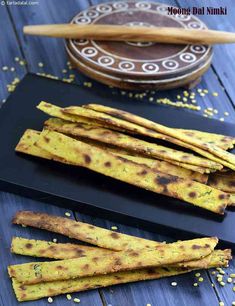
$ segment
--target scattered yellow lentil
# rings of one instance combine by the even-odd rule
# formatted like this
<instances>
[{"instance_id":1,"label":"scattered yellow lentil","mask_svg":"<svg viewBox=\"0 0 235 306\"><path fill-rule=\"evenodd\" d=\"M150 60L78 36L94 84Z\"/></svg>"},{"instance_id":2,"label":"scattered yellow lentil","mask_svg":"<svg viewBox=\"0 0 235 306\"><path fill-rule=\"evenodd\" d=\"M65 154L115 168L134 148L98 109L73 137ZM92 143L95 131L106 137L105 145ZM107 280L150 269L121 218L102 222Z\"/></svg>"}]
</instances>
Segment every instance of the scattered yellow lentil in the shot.
<instances>
[{"instance_id":1,"label":"scattered yellow lentil","mask_svg":"<svg viewBox=\"0 0 235 306\"><path fill-rule=\"evenodd\" d=\"M224 112L225 117L226 116L229 116L229 113L228 112Z\"/></svg>"},{"instance_id":2,"label":"scattered yellow lentil","mask_svg":"<svg viewBox=\"0 0 235 306\"><path fill-rule=\"evenodd\" d=\"M19 57L15 57L14 59L17 63L19 61Z\"/></svg>"},{"instance_id":3,"label":"scattered yellow lentil","mask_svg":"<svg viewBox=\"0 0 235 306\"><path fill-rule=\"evenodd\" d=\"M223 122L224 120L224 118L222 116L219 120Z\"/></svg>"},{"instance_id":4,"label":"scattered yellow lentil","mask_svg":"<svg viewBox=\"0 0 235 306\"><path fill-rule=\"evenodd\" d=\"M233 301L232 304L232 306L235 306L235 301Z\"/></svg>"},{"instance_id":5,"label":"scattered yellow lentil","mask_svg":"<svg viewBox=\"0 0 235 306\"><path fill-rule=\"evenodd\" d=\"M221 300L219 303L219 306L224 306L224 304Z\"/></svg>"},{"instance_id":6,"label":"scattered yellow lentil","mask_svg":"<svg viewBox=\"0 0 235 306\"><path fill-rule=\"evenodd\" d=\"M221 281L220 284L221 286L225 286L225 282Z\"/></svg>"},{"instance_id":7,"label":"scattered yellow lentil","mask_svg":"<svg viewBox=\"0 0 235 306\"><path fill-rule=\"evenodd\" d=\"M70 294L67 294L66 296L67 300L71 300L72 298Z\"/></svg>"},{"instance_id":8,"label":"scattered yellow lentil","mask_svg":"<svg viewBox=\"0 0 235 306\"><path fill-rule=\"evenodd\" d=\"M116 226L112 226L111 229L113 230L117 230L119 228Z\"/></svg>"},{"instance_id":9,"label":"scattered yellow lentil","mask_svg":"<svg viewBox=\"0 0 235 306\"><path fill-rule=\"evenodd\" d=\"M230 275L231 278L235 278L235 274L233 273L231 274Z\"/></svg>"},{"instance_id":10,"label":"scattered yellow lentil","mask_svg":"<svg viewBox=\"0 0 235 306\"><path fill-rule=\"evenodd\" d=\"M80 303L80 299L78 298L74 298L73 302L74 301L76 303Z\"/></svg>"},{"instance_id":11,"label":"scattered yellow lentil","mask_svg":"<svg viewBox=\"0 0 235 306\"><path fill-rule=\"evenodd\" d=\"M45 65L41 62L39 62L38 65L39 67L43 67Z\"/></svg>"},{"instance_id":12,"label":"scattered yellow lentil","mask_svg":"<svg viewBox=\"0 0 235 306\"><path fill-rule=\"evenodd\" d=\"M200 277L202 275L200 273L196 273L195 276L196 277Z\"/></svg>"},{"instance_id":13,"label":"scattered yellow lentil","mask_svg":"<svg viewBox=\"0 0 235 306\"><path fill-rule=\"evenodd\" d=\"M57 241L57 239L55 238L52 240L55 244Z\"/></svg>"},{"instance_id":14,"label":"scattered yellow lentil","mask_svg":"<svg viewBox=\"0 0 235 306\"><path fill-rule=\"evenodd\" d=\"M228 283L232 283L232 278L230 276L227 280Z\"/></svg>"},{"instance_id":15,"label":"scattered yellow lentil","mask_svg":"<svg viewBox=\"0 0 235 306\"><path fill-rule=\"evenodd\" d=\"M216 271L212 271L211 274L214 275L216 274Z\"/></svg>"},{"instance_id":16,"label":"scattered yellow lentil","mask_svg":"<svg viewBox=\"0 0 235 306\"><path fill-rule=\"evenodd\" d=\"M92 83L90 82L84 82L84 84L83 82L84 86L88 87L92 87ZM129 97L130 95L131 94L131 98L133 95L133 93L130 93L129 92Z\"/></svg>"},{"instance_id":17,"label":"scattered yellow lentil","mask_svg":"<svg viewBox=\"0 0 235 306\"><path fill-rule=\"evenodd\" d=\"M177 282L172 282L171 285L172 286L174 287L177 286Z\"/></svg>"},{"instance_id":18,"label":"scattered yellow lentil","mask_svg":"<svg viewBox=\"0 0 235 306\"><path fill-rule=\"evenodd\" d=\"M48 303L52 303L53 301L52 297L48 297Z\"/></svg>"},{"instance_id":19,"label":"scattered yellow lentil","mask_svg":"<svg viewBox=\"0 0 235 306\"><path fill-rule=\"evenodd\" d=\"M194 283L193 285L194 287L198 287L198 283Z\"/></svg>"},{"instance_id":20,"label":"scattered yellow lentil","mask_svg":"<svg viewBox=\"0 0 235 306\"><path fill-rule=\"evenodd\" d=\"M8 66L3 66L2 69L3 71L7 71L8 70Z\"/></svg>"},{"instance_id":21,"label":"scattered yellow lentil","mask_svg":"<svg viewBox=\"0 0 235 306\"><path fill-rule=\"evenodd\" d=\"M72 215L68 212L65 212L65 216L70 217Z\"/></svg>"},{"instance_id":22,"label":"scattered yellow lentil","mask_svg":"<svg viewBox=\"0 0 235 306\"><path fill-rule=\"evenodd\" d=\"M24 60L20 60L19 63L22 67L23 66L25 65L25 61Z\"/></svg>"},{"instance_id":23,"label":"scattered yellow lentil","mask_svg":"<svg viewBox=\"0 0 235 306\"><path fill-rule=\"evenodd\" d=\"M10 70L12 72L16 71L15 70L15 67L11 67Z\"/></svg>"},{"instance_id":24,"label":"scattered yellow lentil","mask_svg":"<svg viewBox=\"0 0 235 306\"><path fill-rule=\"evenodd\" d=\"M218 96L218 93L217 92L213 92L212 95L216 97Z\"/></svg>"},{"instance_id":25,"label":"scattered yellow lentil","mask_svg":"<svg viewBox=\"0 0 235 306\"><path fill-rule=\"evenodd\" d=\"M199 282L203 282L204 281L203 277L199 277L198 280Z\"/></svg>"},{"instance_id":26,"label":"scattered yellow lentil","mask_svg":"<svg viewBox=\"0 0 235 306\"><path fill-rule=\"evenodd\" d=\"M62 73L67 73L67 71L68 70L64 69L63 68Z\"/></svg>"},{"instance_id":27,"label":"scattered yellow lentil","mask_svg":"<svg viewBox=\"0 0 235 306\"><path fill-rule=\"evenodd\" d=\"M233 290L235 293L235 287L234 285Z\"/></svg>"},{"instance_id":28,"label":"scattered yellow lentil","mask_svg":"<svg viewBox=\"0 0 235 306\"><path fill-rule=\"evenodd\" d=\"M151 306L151 304L149 303L147 304L145 305L147 306Z\"/></svg>"},{"instance_id":29,"label":"scattered yellow lentil","mask_svg":"<svg viewBox=\"0 0 235 306\"><path fill-rule=\"evenodd\" d=\"M7 84L7 88L8 92L13 92L15 89L17 85L20 81L20 79L18 78L14 78L14 80L9 84Z\"/></svg>"}]
</instances>

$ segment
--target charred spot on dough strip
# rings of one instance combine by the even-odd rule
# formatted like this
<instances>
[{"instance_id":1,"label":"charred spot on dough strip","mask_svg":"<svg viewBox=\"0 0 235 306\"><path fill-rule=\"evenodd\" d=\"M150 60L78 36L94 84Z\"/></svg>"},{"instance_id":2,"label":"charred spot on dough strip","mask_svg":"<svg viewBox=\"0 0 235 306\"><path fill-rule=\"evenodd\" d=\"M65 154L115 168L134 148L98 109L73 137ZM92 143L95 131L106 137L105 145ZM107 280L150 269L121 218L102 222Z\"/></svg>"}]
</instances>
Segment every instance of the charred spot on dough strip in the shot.
<instances>
[{"instance_id":1,"label":"charred spot on dough strip","mask_svg":"<svg viewBox=\"0 0 235 306\"><path fill-rule=\"evenodd\" d=\"M197 196L196 192L193 191L189 193L189 197L194 198Z\"/></svg>"},{"instance_id":2,"label":"charred spot on dough strip","mask_svg":"<svg viewBox=\"0 0 235 306\"><path fill-rule=\"evenodd\" d=\"M84 156L84 160L86 164L90 164L91 162L91 157L87 154L82 155Z\"/></svg>"},{"instance_id":3,"label":"charred spot on dough strip","mask_svg":"<svg viewBox=\"0 0 235 306\"><path fill-rule=\"evenodd\" d=\"M219 197L219 199L223 200L224 199L227 197L226 194L220 194Z\"/></svg>"},{"instance_id":4,"label":"charred spot on dough strip","mask_svg":"<svg viewBox=\"0 0 235 306\"><path fill-rule=\"evenodd\" d=\"M163 177L157 176L155 180L157 184L165 186L171 183L173 183L177 182L179 178L175 176L167 177L161 176Z\"/></svg>"},{"instance_id":5,"label":"charred spot on dough strip","mask_svg":"<svg viewBox=\"0 0 235 306\"><path fill-rule=\"evenodd\" d=\"M200 249L202 247L199 245L194 244L196 245L192 245L192 249L197 250L195 249Z\"/></svg>"},{"instance_id":6,"label":"charred spot on dough strip","mask_svg":"<svg viewBox=\"0 0 235 306\"><path fill-rule=\"evenodd\" d=\"M104 163L105 167L111 167L111 162L108 161Z\"/></svg>"},{"instance_id":7,"label":"charred spot on dough strip","mask_svg":"<svg viewBox=\"0 0 235 306\"><path fill-rule=\"evenodd\" d=\"M110 234L111 237L115 239L119 239L119 234L114 232Z\"/></svg>"},{"instance_id":8,"label":"charred spot on dough strip","mask_svg":"<svg viewBox=\"0 0 235 306\"><path fill-rule=\"evenodd\" d=\"M140 171L142 172L137 172L137 175L143 176L147 174L148 172L148 171L144 169L145 170Z\"/></svg>"},{"instance_id":9,"label":"charred spot on dough strip","mask_svg":"<svg viewBox=\"0 0 235 306\"><path fill-rule=\"evenodd\" d=\"M28 243L24 246L28 249L30 249L34 246L30 243Z\"/></svg>"},{"instance_id":10,"label":"charred spot on dough strip","mask_svg":"<svg viewBox=\"0 0 235 306\"><path fill-rule=\"evenodd\" d=\"M50 142L50 139L48 137L44 136L44 140L48 143Z\"/></svg>"}]
</instances>

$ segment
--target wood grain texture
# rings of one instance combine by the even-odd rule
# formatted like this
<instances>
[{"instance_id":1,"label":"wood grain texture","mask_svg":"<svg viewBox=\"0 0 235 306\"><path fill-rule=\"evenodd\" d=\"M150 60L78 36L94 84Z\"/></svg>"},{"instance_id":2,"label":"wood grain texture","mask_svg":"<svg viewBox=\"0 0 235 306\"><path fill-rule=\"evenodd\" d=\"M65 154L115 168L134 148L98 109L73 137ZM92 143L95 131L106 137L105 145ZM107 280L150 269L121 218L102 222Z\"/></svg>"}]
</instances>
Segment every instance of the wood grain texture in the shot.
<instances>
[{"instance_id":1,"label":"wood grain texture","mask_svg":"<svg viewBox=\"0 0 235 306\"><path fill-rule=\"evenodd\" d=\"M230 32L210 30L199 30L181 29L173 27L158 27L154 28L135 26L131 27L123 25L106 25L100 24L94 25L60 24L37 25L32 25L24 26L23 29L24 34L29 35L63 38L84 39L89 39L105 41L130 41L137 42L141 41L152 42L179 44L214 44L235 43L235 34Z\"/></svg>"},{"instance_id":2,"label":"wood grain texture","mask_svg":"<svg viewBox=\"0 0 235 306\"><path fill-rule=\"evenodd\" d=\"M0 106L4 98L5 100L9 93L7 90L7 85L13 81L16 76L22 78L26 72L26 66L21 66L15 61L15 57L23 58L23 56L15 34L14 29L8 14L7 8L4 6L0 6L0 28L5 30L1 30L1 37L0 60L0 77L1 81L0 84ZM11 71L12 66L16 71ZM4 67L8 67L6 71L4 71Z\"/></svg>"},{"instance_id":3,"label":"wood grain texture","mask_svg":"<svg viewBox=\"0 0 235 306\"><path fill-rule=\"evenodd\" d=\"M23 26L30 24L61 23L67 23L73 17L76 12L87 8L89 5L88 1L71 0L59 2L55 0L50 1L44 0L40 0L39 5L15 6L9 6L9 10L13 20L14 20L14 24L19 37L20 43L25 54L30 72L43 72L55 75L61 78L67 76L62 71L63 69L67 69L67 57L64 46L64 41L60 39L56 39L25 36L23 34ZM37 63L44 63L44 67L39 67Z\"/></svg>"},{"instance_id":4,"label":"wood grain texture","mask_svg":"<svg viewBox=\"0 0 235 306\"><path fill-rule=\"evenodd\" d=\"M61 69L67 69L66 63L67 59L62 40L56 39L33 37L24 37L22 33L22 27L27 24L51 23L68 22L78 11L102 1L96 0L89 1L83 0L68 0L64 1L50 0L39 0L40 5L21 7L17 6L5 7L0 6L0 24L3 43L0 52L0 66L17 66L16 75L21 78L26 73L26 67L15 64L14 57L26 57L30 72L44 72L63 77L68 75L63 73ZM194 273L174 278L135 284L122 285L100 290L104 304L101 301L97 291L93 291L72 295L81 299L81 305L90 305L99 306L103 305L122 306L142 306L147 304L165 306L180 305L207 305L214 306L218 305L218 300L224 301L225 305L230 305L234 298L234 294L231 289L232 285L228 285L223 288L216 284L216 294L211 285L207 272L202 272L205 281L196 289L192 285L195 281ZM67 242L66 238L34 229L16 227L10 224L11 217L18 209L30 209L60 215L64 215L65 210L44 203L42 198L38 202L21 197L1 192L0 197L0 203L2 211L0 226L2 249L0 256L1 263L0 268L1 285L0 294L0 306L11 306L18 305L14 296L6 271L6 266L10 263L20 263L29 259L15 255L9 255L10 240L12 235L21 235L28 238L45 239L57 238L61 242ZM219 93L218 98L211 95L196 98L202 109L210 106L219 110L216 118L224 117L225 121L234 122L235 112L231 102L235 100L235 91L233 82L235 74L234 60L235 54L234 45L215 46L215 53L213 61L213 67L208 70L198 88L208 88L210 92L215 91ZM109 228L115 224L121 232L152 239L172 241L170 238L146 232L140 229L121 225L102 219L95 219L87 215L76 213L76 218L100 226ZM225 16L200 16L211 29L230 31L235 31L234 21L235 9L230 0L224 0L223 5L229 6L229 14ZM14 77L13 72L6 72L0 71L0 100L7 98L6 84L12 81ZM172 100L176 100L177 94L182 94L182 89L158 93L147 93L141 101L148 102L150 97L154 98L167 97ZM123 95L121 91L93 82L94 86L103 91L111 91L115 95ZM56 297L52 305L65 306L68 302L65 297ZM188 0L170 1L164 0L160 1L174 5L189 6ZM90 80L76 72L76 83L90 82ZM46 300L26 304L30 305L46 305ZM192 5L197 6L204 5L205 1L195 0ZM233 260L227 272L234 272L235 265ZM213 6L221 6L220 0L213 0ZM179 286L173 287L169 284L173 281L177 281ZM45 63L43 69L38 66L39 62ZM127 98L132 98L128 90L125 94ZM223 115L225 111L231 114L227 117ZM9 18L7 9L11 13Z\"/></svg>"},{"instance_id":5,"label":"wood grain texture","mask_svg":"<svg viewBox=\"0 0 235 306\"><path fill-rule=\"evenodd\" d=\"M195 272L194 272L180 276L150 281L128 284L115 286L108 288L102 289L102 293L106 304L114 306L118 305L133 306L141 306L150 303L151 305L170 306L190 305L194 306L207 305L217 305L218 301L210 282L206 272L204 271L199 271L206 281L199 287L193 287L193 283L196 281ZM76 213L76 219L109 229L113 226L117 226L117 232L125 233L152 240L172 242L174 240L169 237L152 233L128 226L97 218L93 218L87 215L81 215ZM178 285L177 287L171 286L171 282L177 281Z\"/></svg>"},{"instance_id":6,"label":"wood grain texture","mask_svg":"<svg viewBox=\"0 0 235 306\"><path fill-rule=\"evenodd\" d=\"M231 99L231 101L235 106L235 91L232 80L234 78L235 64L234 60L235 56L235 49L234 44L232 45L224 44L226 45L219 45L215 46L214 50L214 54L213 67L216 74L217 74L227 93ZM227 7L227 15L203 15L199 17L207 24L207 26L211 29L223 31L225 30L227 31L234 32L235 28L234 18L235 14L235 7L230 0L224 0L223 2L216 0L209 4L215 7ZM200 0L196 0L189 4L188 0L179 0L177 1L181 7L198 6L209 5L208 3L204 3Z\"/></svg>"},{"instance_id":7,"label":"wood grain texture","mask_svg":"<svg viewBox=\"0 0 235 306\"><path fill-rule=\"evenodd\" d=\"M31 261L35 261L35 258L26 257L10 253L10 245L12 236L21 236L27 238L32 238L46 240L51 240L55 238L60 242L72 241L63 236L48 232L27 227L25 228L20 226L12 225L11 220L14 214L19 210L31 210L49 213L65 217L65 212L71 213L71 218L73 218L73 212L65 209L43 203L43 198L39 202L10 194L1 192L0 195L1 210L2 216L0 224L1 242L1 247L0 258L1 262L0 269L1 286L0 293L0 306L10 306L19 305L14 295L10 280L7 273L7 265L11 264L22 263ZM81 301L81 305L87 305L102 306L102 302L99 295L98 290L94 290L88 293L71 294L74 297L79 297ZM60 306L64 305L67 301L66 296L59 296L54 299L53 305ZM45 299L34 302L30 302L26 304L30 306L36 305L38 306L47 304Z\"/></svg>"}]
</instances>

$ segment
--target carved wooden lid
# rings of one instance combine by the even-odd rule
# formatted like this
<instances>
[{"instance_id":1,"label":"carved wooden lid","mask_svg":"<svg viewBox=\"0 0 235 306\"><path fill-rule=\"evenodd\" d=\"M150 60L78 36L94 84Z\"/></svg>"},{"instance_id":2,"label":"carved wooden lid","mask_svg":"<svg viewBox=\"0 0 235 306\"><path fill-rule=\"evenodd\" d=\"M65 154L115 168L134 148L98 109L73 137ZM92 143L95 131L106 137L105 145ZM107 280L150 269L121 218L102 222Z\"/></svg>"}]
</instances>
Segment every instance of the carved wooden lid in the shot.
<instances>
[{"instance_id":1,"label":"carved wooden lid","mask_svg":"<svg viewBox=\"0 0 235 306\"><path fill-rule=\"evenodd\" d=\"M107 76L135 80L172 80L194 73L198 70L203 70L203 66L208 66L208 61L210 62L212 54L212 50L211 46L203 45L182 45L164 44L148 42L119 42L84 40L71 40L67 40L67 47L72 55L84 66L91 70L105 74ZM200 20L192 15L168 15L168 5L143 1L120 1L96 5L76 15L71 22L78 24L115 24L133 26L133 25L178 27L192 29L205 29L206 25Z\"/></svg>"}]
</instances>

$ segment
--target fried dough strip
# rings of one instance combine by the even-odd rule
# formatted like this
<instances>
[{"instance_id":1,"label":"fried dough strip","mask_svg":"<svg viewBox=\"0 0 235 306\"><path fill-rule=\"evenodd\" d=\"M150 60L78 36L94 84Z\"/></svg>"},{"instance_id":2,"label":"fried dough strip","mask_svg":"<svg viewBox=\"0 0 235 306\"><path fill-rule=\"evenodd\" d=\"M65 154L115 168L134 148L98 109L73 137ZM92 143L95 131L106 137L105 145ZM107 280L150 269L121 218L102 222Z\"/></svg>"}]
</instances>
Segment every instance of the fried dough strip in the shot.
<instances>
[{"instance_id":1,"label":"fried dough strip","mask_svg":"<svg viewBox=\"0 0 235 306\"><path fill-rule=\"evenodd\" d=\"M108 254L112 254L113 251L107 249L101 248L82 245L67 243L56 243L49 241L29 239L24 238L20 237L13 237L11 244L11 252L16 254L36 257L40 257L56 259L69 259L83 257L93 257L97 255L100 256Z\"/></svg>"},{"instance_id":2,"label":"fried dough strip","mask_svg":"<svg viewBox=\"0 0 235 306\"><path fill-rule=\"evenodd\" d=\"M235 170L235 156L232 154L224 150L219 147L200 140L194 137L191 137L183 133L178 130L159 124L149 120L127 112L117 109L101 105L95 104L87 104L89 105L84 105L84 107L97 112L100 112L101 117L103 113L119 118L118 119L126 120L130 122L158 132L180 140L184 142L199 148L203 150L202 152L206 151L212 154L221 159L221 162L224 166L224 160L226 163L225 167L229 162L231 170ZM65 108L64 111L66 113L75 115L79 115L81 109L74 106L70 106L72 107Z\"/></svg>"},{"instance_id":3,"label":"fried dough strip","mask_svg":"<svg viewBox=\"0 0 235 306\"><path fill-rule=\"evenodd\" d=\"M129 150L132 152L137 153L143 154L150 157L157 158L163 160L171 160L179 162L182 162L202 167L211 168L214 170L219 170L221 169L220 165L207 159L195 156L191 154L169 148L144 141L124 134L122 133L103 128L97 127L93 127L89 125L77 123L70 123L62 122L58 119L51 118L45 122L46 127L53 130L70 135L76 136L83 137L94 140L104 143L109 144Z\"/></svg>"},{"instance_id":4,"label":"fried dough strip","mask_svg":"<svg viewBox=\"0 0 235 306\"><path fill-rule=\"evenodd\" d=\"M226 173L216 173L212 174L209 176L208 185L209 185L220 190L231 193L235 193L235 173L233 172L228 172Z\"/></svg>"},{"instance_id":5,"label":"fried dough strip","mask_svg":"<svg viewBox=\"0 0 235 306\"><path fill-rule=\"evenodd\" d=\"M103 287L132 282L157 279L181 274L190 272L190 271L199 269L199 266L196 267L180 268L168 266L167 267L149 268L142 269L123 272L119 272L103 275L73 279L61 281L47 282L31 285L23 285L13 278L12 279L13 287L18 301L26 301L39 299L45 297L54 296L62 294L77 292ZM205 268L226 267L231 256L231 250L216 250L211 254L213 255L205 257L210 259L207 265L203 265L201 268Z\"/></svg>"},{"instance_id":6,"label":"fried dough strip","mask_svg":"<svg viewBox=\"0 0 235 306\"><path fill-rule=\"evenodd\" d=\"M124 234L119 233L99 227L94 226L89 224L67 218L41 213L29 211L18 211L12 220L13 224L17 224L29 226L46 230L60 234L85 242L104 248L117 251L125 250L129 249L148 248L153 248L159 245L159 242L148 240L141 238Z\"/></svg>"},{"instance_id":7,"label":"fried dough strip","mask_svg":"<svg viewBox=\"0 0 235 306\"><path fill-rule=\"evenodd\" d=\"M154 248L122 251L116 252L111 256L109 254L100 256L96 255L93 257L86 257L71 259L57 261L43 262L35 262L9 266L8 269L9 276L24 284L33 284L50 281L63 280L74 278L97 275L149 267L155 267L200 259L210 254L214 249L218 242L218 239L214 237L202 238L184 241L180 241L168 244L160 244Z\"/></svg>"},{"instance_id":8,"label":"fried dough strip","mask_svg":"<svg viewBox=\"0 0 235 306\"><path fill-rule=\"evenodd\" d=\"M129 122L112 117L106 115L103 121L98 120L99 116L95 113L95 119L87 118L81 116L77 116L66 114L63 115L63 109L49 103L43 101L36 107L39 109L49 115L72 122L83 123L87 123L91 125L106 127L119 131L120 130L127 132L127 131L132 134L138 134L159 139L168 141L184 147L184 142L162 134L157 132ZM188 164L183 163L179 166L184 166L185 168L202 173L207 173L214 172L211 168L198 167ZM196 152L200 154L201 149L197 148ZM218 159L215 157L212 160L218 163ZM210 154L213 158L213 155L206 152L204 153L209 156ZM173 161L171 163L179 165L177 162ZM193 146L188 145L188 149ZM221 169L224 166L220 165Z\"/></svg>"},{"instance_id":9,"label":"fried dough strip","mask_svg":"<svg viewBox=\"0 0 235 306\"><path fill-rule=\"evenodd\" d=\"M116 252L107 249L82 245L67 243L56 243L49 241L29 239L20 237L13 237L11 245L11 252L17 254L26 256L41 257L55 259L68 259L84 257L88 257L92 258L95 256L101 256L109 254L111 256ZM214 250L209 255L198 260L194 260L185 262L174 263L174 267L195 268L205 268L211 260L211 257L213 257L220 252L224 252L220 250ZM159 242L158 245L163 244Z\"/></svg>"},{"instance_id":10,"label":"fried dough strip","mask_svg":"<svg viewBox=\"0 0 235 306\"><path fill-rule=\"evenodd\" d=\"M195 137L200 140L216 145L221 148L225 150L231 149L234 147L235 143L235 137L219 134L208 132L201 131L197 130L187 129L176 129L182 132L186 135L190 137Z\"/></svg>"},{"instance_id":11,"label":"fried dough strip","mask_svg":"<svg viewBox=\"0 0 235 306\"><path fill-rule=\"evenodd\" d=\"M99 148L95 148L85 143L56 132L46 130L41 133L37 145L52 154L57 156L62 159L71 164L84 167L99 173L157 193L159 193L180 199L197 206L207 209L216 213L223 214L226 207L230 203L229 195L210 187L191 180L185 179L155 171L144 165L141 165L134 162L115 155Z\"/></svg>"},{"instance_id":12,"label":"fried dough strip","mask_svg":"<svg viewBox=\"0 0 235 306\"><path fill-rule=\"evenodd\" d=\"M179 166L174 165L167 162L158 160L135 156L129 155L128 156L126 151L118 148L114 149L115 148L106 148L104 145L96 143L92 143L92 145L100 147L114 154L134 161L140 164L144 164L148 166L152 169L158 171L194 180L206 184L208 177L208 175L186 169ZM28 129L24 133L16 147L16 151L34 156L48 159L52 160L56 160L56 157L42 149L36 146L35 144L39 138L40 132L33 130Z\"/></svg>"}]
</instances>

